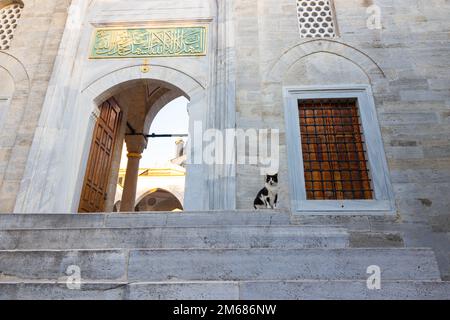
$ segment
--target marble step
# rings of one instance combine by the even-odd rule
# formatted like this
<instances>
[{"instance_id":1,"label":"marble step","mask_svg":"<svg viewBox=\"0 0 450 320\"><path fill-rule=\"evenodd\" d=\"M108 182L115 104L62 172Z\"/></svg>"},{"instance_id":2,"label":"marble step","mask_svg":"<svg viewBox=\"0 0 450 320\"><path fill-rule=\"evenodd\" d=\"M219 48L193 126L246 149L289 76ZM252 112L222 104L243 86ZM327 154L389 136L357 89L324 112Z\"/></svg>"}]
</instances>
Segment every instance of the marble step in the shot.
<instances>
[{"instance_id":1,"label":"marble step","mask_svg":"<svg viewBox=\"0 0 450 320\"><path fill-rule=\"evenodd\" d=\"M429 249L226 249L186 249L171 250L161 249L159 250L96 250L0 251L0 282L24 280L59 280L64 277L68 267L74 265L79 266L82 278L87 281L165 282L170 281L232 281L245 280L250 281L291 280L365 280L369 277L366 273L368 266L376 265L381 268L383 280L441 280L434 252Z\"/></svg>"},{"instance_id":2,"label":"marble step","mask_svg":"<svg viewBox=\"0 0 450 320\"><path fill-rule=\"evenodd\" d=\"M133 283L122 282L108 283L83 283L79 290L69 289L65 283L39 282L20 282L0 283L0 300L61 300L65 299L102 300L238 300L351 300L359 299L371 300L450 300L450 282L430 281L382 281L381 290L368 290L366 281L346 280L348 281L303 281L215 282L185 282L171 283L167 282Z\"/></svg>"},{"instance_id":3,"label":"marble step","mask_svg":"<svg viewBox=\"0 0 450 320\"><path fill-rule=\"evenodd\" d=\"M176 213L105 214L94 214L90 215L72 214L9 214L0 216L0 230L15 229L60 229L99 228L110 227L121 228L169 226L175 227L180 226L237 226L241 225L248 226L283 225L290 225L290 217L289 213L280 211L237 211L223 212L213 211L197 213L192 212Z\"/></svg>"},{"instance_id":4,"label":"marble step","mask_svg":"<svg viewBox=\"0 0 450 320\"><path fill-rule=\"evenodd\" d=\"M210 226L208 227L164 227L142 228L114 228L48 229L0 230L0 250L63 249L132 249L136 248L145 249L152 249L219 248L223 249L232 248L344 248L349 246L349 235L344 229L325 227L279 226L225 226L221 227Z\"/></svg>"}]
</instances>

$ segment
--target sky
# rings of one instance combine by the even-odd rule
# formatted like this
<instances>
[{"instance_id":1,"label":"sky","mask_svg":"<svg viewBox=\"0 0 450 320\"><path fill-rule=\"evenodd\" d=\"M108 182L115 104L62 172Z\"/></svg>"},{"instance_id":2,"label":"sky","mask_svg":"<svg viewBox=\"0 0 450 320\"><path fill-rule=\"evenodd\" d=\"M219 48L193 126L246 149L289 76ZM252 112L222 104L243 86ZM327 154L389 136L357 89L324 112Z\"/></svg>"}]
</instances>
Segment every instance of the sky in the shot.
<instances>
[{"instance_id":1,"label":"sky","mask_svg":"<svg viewBox=\"0 0 450 320\"><path fill-rule=\"evenodd\" d=\"M188 99L181 97L176 99L163 108L157 115L151 127L149 134L187 134L189 127L189 119L187 109ZM140 163L140 168L147 168L159 166L174 158L176 149L175 142L180 138L149 138L148 147L144 152L143 157ZM124 149L122 155L121 168L126 168L126 148L124 144ZM183 141L187 141L185 137Z\"/></svg>"}]
</instances>

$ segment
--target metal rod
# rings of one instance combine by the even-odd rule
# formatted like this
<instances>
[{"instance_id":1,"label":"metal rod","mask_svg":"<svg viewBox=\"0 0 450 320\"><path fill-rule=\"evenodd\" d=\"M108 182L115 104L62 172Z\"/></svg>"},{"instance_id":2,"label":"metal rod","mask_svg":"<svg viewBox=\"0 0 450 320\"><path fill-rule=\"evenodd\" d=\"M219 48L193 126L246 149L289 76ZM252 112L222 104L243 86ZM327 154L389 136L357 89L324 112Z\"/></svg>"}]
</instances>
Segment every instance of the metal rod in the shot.
<instances>
[{"instance_id":1,"label":"metal rod","mask_svg":"<svg viewBox=\"0 0 450 320\"><path fill-rule=\"evenodd\" d=\"M187 134L156 134L154 133L150 135L146 135L147 138L163 138L180 137L186 137L190 136Z\"/></svg>"},{"instance_id":2,"label":"metal rod","mask_svg":"<svg viewBox=\"0 0 450 320\"><path fill-rule=\"evenodd\" d=\"M155 134L155 133L148 135L149 134L137 133L130 133L132 134L127 134L127 136L142 136L146 138L163 138L182 137L187 137L190 135L186 134Z\"/></svg>"}]
</instances>

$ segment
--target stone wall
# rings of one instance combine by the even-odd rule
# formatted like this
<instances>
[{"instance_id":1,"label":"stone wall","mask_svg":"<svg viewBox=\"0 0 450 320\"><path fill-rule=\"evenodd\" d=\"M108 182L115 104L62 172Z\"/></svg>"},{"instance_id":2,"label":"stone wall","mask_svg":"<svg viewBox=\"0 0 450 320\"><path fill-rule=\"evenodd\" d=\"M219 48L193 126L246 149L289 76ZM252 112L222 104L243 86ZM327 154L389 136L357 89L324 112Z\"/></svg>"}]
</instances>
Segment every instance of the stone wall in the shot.
<instances>
[{"instance_id":1,"label":"stone wall","mask_svg":"<svg viewBox=\"0 0 450 320\"><path fill-rule=\"evenodd\" d=\"M216 110L208 115L208 119L235 119L229 113L234 107L234 84L236 88L236 122L238 128L277 128L281 130L281 208L287 208L289 203L288 176L282 90L285 85L370 84L373 90L399 215L394 221L365 217L330 222L345 225L352 230L373 232L390 230L402 233L405 246L429 246L435 248L444 276L450 277L450 201L448 195L450 191L450 49L449 29L450 3L445 0L335 0L339 38L328 40L300 39L295 0L233 0L232 13L216 18L220 23L217 30L227 29L226 36L214 34L217 44L212 45L208 60L192 59L156 59L152 75L167 75L166 66L190 75L209 90L215 86L219 89L208 91L208 101L217 101ZM24 0L25 7L10 50L0 53L0 75L3 89L14 82L14 96L6 105L6 113L0 114L0 212L12 212L29 155L30 147L35 134L67 15L68 0L42 1ZM108 8L94 1L88 19L90 23L117 23L125 21L172 20L215 18L212 1L184 1L180 8L179 1L116 1L108 2ZM80 91L112 70L128 70L139 74L137 61L78 62L75 67L61 63L67 87ZM236 200L238 209L251 208L254 197L263 184L258 166L244 165L237 167L237 183ZM47 168L46 152L59 168L73 168L72 162L64 167L60 149L46 146L37 142L35 156L41 158L44 177L55 177L55 167ZM49 111L60 101L67 103L60 110L72 110L80 105L72 89L51 90L59 99L49 99ZM366 24L368 17L366 10L372 3L381 7L383 30L370 30ZM49 126L42 125L42 137L50 137L52 142L72 126L60 128L49 115ZM35 198L45 204L33 206L47 211L60 210L67 201L63 198L58 205L52 203L53 191ZM80 46L73 40L73 58L78 54L85 58L92 26L85 26ZM24 184L22 199L30 199L33 191L43 193L43 187L29 188ZM49 190L58 189L60 181L56 177L52 184L42 183ZM70 183L76 180L77 173L67 175ZM219 188L213 188L219 197L224 191ZM223 69L224 62L237 65ZM120 79L111 79L111 85L117 85ZM171 78L174 82L180 77L177 73ZM218 108L226 104L225 112ZM77 145L75 153L83 148ZM73 194L71 185L67 194Z\"/></svg>"},{"instance_id":2,"label":"stone wall","mask_svg":"<svg viewBox=\"0 0 450 320\"><path fill-rule=\"evenodd\" d=\"M237 65L237 100L238 126L253 127L279 128L282 132L281 161L282 207L288 206L289 194L287 181L289 173L286 166L282 89L284 85L306 85L367 83L372 86L396 199L400 219L404 224L367 224L368 229L396 229L405 232L406 244L435 247L444 274L449 275L450 201L448 195L450 191L450 75L449 2L444 0L426 1L417 0L393 1L382 0L376 1L334 0L339 31L338 38L331 40L300 39L295 0L237 0L235 4ZM255 166L239 166L237 177L237 202L240 209L250 208L255 194L263 186L263 180ZM371 4L381 6L383 30L370 30L365 23L369 15L366 11ZM353 227L350 221L346 226Z\"/></svg>"},{"instance_id":3,"label":"stone wall","mask_svg":"<svg viewBox=\"0 0 450 320\"><path fill-rule=\"evenodd\" d=\"M13 211L32 141L39 119L49 80L53 70L54 61L57 54L67 15L67 10L70 0L39 1L31 0L24 0L24 9L16 30L10 49L0 52L0 87L4 88L6 81L10 81L7 77L3 77L2 69L6 71L14 81L14 93L0 124L0 212L5 213Z\"/></svg>"}]
</instances>

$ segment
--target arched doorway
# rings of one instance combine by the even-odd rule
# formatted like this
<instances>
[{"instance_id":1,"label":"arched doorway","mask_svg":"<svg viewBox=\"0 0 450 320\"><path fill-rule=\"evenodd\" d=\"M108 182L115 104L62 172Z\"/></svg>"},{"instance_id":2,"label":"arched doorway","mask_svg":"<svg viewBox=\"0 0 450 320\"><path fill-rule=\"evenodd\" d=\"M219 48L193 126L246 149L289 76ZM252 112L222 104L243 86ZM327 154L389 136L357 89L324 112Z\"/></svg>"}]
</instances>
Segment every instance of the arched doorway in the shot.
<instances>
[{"instance_id":1,"label":"arched doorway","mask_svg":"<svg viewBox=\"0 0 450 320\"><path fill-rule=\"evenodd\" d=\"M64 107L50 103L45 105L46 116L41 134L36 135L27 165L26 173L14 212L27 213L49 212L68 213L78 212L83 185L91 148L92 138L99 113L99 106L104 102L143 82L167 84L179 90L189 101L189 134L193 136L195 125L198 121L208 127L212 107L208 98L210 93L204 80L196 74L162 65L150 64L150 72L144 74L141 64L131 60L128 66L122 66L113 70L109 68L103 72L98 72L88 81L84 81L79 93L75 90ZM186 191L183 205L186 211L204 211L210 208L208 181L210 165L189 160L186 169ZM50 124L55 111L67 110L62 117L64 126L55 131L45 130ZM115 188L121 148L116 148L118 157L112 162L111 175L115 172L116 176L109 179ZM196 155L202 153L202 144L196 144L189 148L188 158L195 159ZM111 212L113 207L113 188L107 194L106 212ZM165 96L160 98L161 108L168 103ZM36 173L45 176L45 180L33 178ZM122 122L121 133L125 136L126 123ZM149 113L147 117L152 118L153 113ZM198 66L187 70L199 69ZM47 171L53 167L51 174ZM118 99L119 107L123 107ZM49 148L49 141L53 141ZM43 146L47 146L44 151Z\"/></svg>"},{"instance_id":2,"label":"arched doorway","mask_svg":"<svg viewBox=\"0 0 450 320\"><path fill-rule=\"evenodd\" d=\"M117 201L118 180L120 189L122 186L120 212L130 212L134 211L139 178L143 170L140 164L144 151L148 146L151 153L151 143L149 144L149 130L158 113L169 103L175 99L181 97L189 98L182 90L175 86L159 80L142 79L128 82L112 89L110 96L100 104L92 134L89 154L87 158L83 184L80 198L79 213L111 212L115 209L114 205ZM122 148L126 150L126 162L125 175L119 175L122 152ZM176 207L183 208L182 203Z\"/></svg>"},{"instance_id":3,"label":"arched doorway","mask_svg":"<svg viewBox=\"0 0 450 320\"><path fill-rule=\"evenodd\" d=\"M161 189L165 190L175 195L182 205L184 202L185 188L186 182L187 148L187 136L184 135L189 132L189 115L187 111L188 100L184 97L180 97L167 104L157 115L154 119L150 128L149 135L148 147L142 154L142 158L140 162L136 192L136 203L137 205L150 190ZM127 147L126 144L123 148L115 199L116 203L122 200L125 185L128 159L127 156ZM148 208L152 212L154 208Z\"/></svg>"},{"instance_id":4,"label":"arched doorway","mask_svg":"<svg viewBox=\"0 0 450 320\"><path fill-rule=\"evenodd\" d=\"M19 213L76 213L78 210L91 143L92 135L98 115L98 106L134 80L160 80L178 87L189 96L190 133L193 134L193 123L201 120L204 130L211 129L235 128L236 124L235 91L235 78L233 74L235 63L233 28L227 27L232 18L232 1L198 0L183 2L172 0L161 3L160 10L153 10L143 1L122 2L114 0L113 5L108 1L81 0L74 10L70 10L66 27L58 55L55 60L53 73L40 116L39 127L35 134L13 212ZM182 57L162 57L149 60L137 58L111 59L88 59L93 27L124 26L136 26L136 20L128 15L117 16L117 5L124 8L130 5L135 10L146 12L145 19L150 26L175 25L189 23L208 25L207 52L206 56ZM236 182L234 166L210 165L193 161L187 169L184 210L197 211L235 209ZM202 152L202 145L192 146L190 155L193 159ZM29 81L24 71L23 73L27 88L16 87L16 91L29 89ZM99 21L97 13L112 12Z\"/></svg>"},{"instance_id":5,"label":"arched doorway","mask_svg":"<svg viewBox=\"0 0 450 320\"><path fill-rule=\"evenodd\" d=\"M178 211L182 211L183 207L181 203L177 197L169 191L162 189L155 189L146 194L137 204L135 208L136 212L163 211L167 212Z\"/></svg>"}]
</instances>

